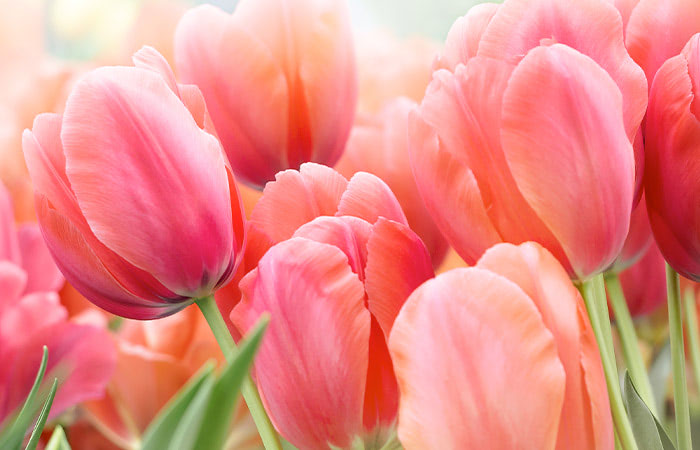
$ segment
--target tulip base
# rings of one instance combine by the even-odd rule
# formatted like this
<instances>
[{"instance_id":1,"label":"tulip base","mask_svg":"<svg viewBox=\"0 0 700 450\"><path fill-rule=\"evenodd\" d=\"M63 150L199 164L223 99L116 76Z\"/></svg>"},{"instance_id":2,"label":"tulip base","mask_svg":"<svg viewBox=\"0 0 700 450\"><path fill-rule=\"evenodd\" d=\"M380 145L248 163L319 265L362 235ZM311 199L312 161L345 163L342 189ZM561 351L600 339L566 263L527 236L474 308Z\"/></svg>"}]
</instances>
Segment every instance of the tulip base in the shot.
<instances>
[{"instance_id":1,"label":"tulip base","mask_svg":"<svg viewBox=\"0 0 700 450\"><path fill-rule=\"evenodd\" d=\"M679 278L677 272L666 263L666 273L668 302L670 345L672 361L673 384L676 431L676 445L679 450L692 450L690 427L690 420L686 381L682 320Z\"/></svg>"},{"instance_id":2,"label":"tulip base","mask_svg":"<svg viewBox=\"0 0 700 450\"><path fill-rule=\"evenodd\" d=\"M266 413L258 392L250 376L247 376L242 383L241 391L249 410L258 430L264 446L266 450L282 450L279 438L269 418ZM226 359L229 360L237 347L217 306L213 296L212 295L194 300L201 311L210 327Z\"/></svg>"},{"instance_id":3,"label":"tulip base","mask_svg":"<svg viewBox=\"0 0 700 450\"><path fill-rule=\"evenodd\" d=\"M597 275L583 283L580 288L582 293L599 349L606 382L616 435L623 450L637 450L637 444L635 440L630 422L623 403L616 364L612 336L612 330L609 318L603 275Z\"/></svg>"}]
</instances>

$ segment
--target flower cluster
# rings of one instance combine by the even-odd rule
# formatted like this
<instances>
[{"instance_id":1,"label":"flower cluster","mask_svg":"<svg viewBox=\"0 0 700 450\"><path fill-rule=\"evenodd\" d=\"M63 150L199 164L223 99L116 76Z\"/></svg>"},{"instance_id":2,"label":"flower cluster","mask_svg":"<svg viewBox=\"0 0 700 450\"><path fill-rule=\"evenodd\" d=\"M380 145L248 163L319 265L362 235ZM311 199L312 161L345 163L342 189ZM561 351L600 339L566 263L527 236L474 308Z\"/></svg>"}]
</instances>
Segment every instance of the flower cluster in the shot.
<instances>
[{"instance_id":1,"label":"flower cluster","mask_svg":"<svg viewBox=\"0 0 700 450\"><path fill-rule=\"evenodd\" d=\"M671 448L661 408L667 383L652 384L640 346L656 355L660 343L638 335L634 317L654 313L642 325L647 335L668 333L672 360L675 449L690 450L691 441L684 350L700 383L700 351L694 283L700 281L700 94L700 3L695 0L514 0L476 5L455 21L442 45L375 34L365 42L355 37L346 0L240 0L232 14L210 5L195 6L167 27L168 46L140 48L127 65L73 68L45 88L39 112L14 146L13 169L0 175L11 192L0 197L0 440L32 390L43 344L49 351L47 374L59 382L48 423L64 425L73 448L196 448L212 441L227 448L372 449L604 449ZM34 199L36 224L15 225L10 196L27 217L28 191ZM684 277L685 303L681 305L678 273ZM658 308L668 305L668 328ZM233 407L240 391L246 402Z\"/></svg>"}]
</instances>

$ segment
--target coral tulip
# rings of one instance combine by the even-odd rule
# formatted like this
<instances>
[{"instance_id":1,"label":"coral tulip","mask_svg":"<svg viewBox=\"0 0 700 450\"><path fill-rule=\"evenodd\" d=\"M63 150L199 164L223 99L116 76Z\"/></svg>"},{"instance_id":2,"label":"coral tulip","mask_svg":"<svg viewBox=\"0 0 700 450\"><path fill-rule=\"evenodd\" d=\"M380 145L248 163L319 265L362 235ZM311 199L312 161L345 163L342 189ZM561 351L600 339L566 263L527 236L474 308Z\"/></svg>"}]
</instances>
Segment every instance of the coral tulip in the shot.
<instances>
[{"instance_id":1,"label":"coral tulip","mask_svg":"<svg viewBox=\"0 0 700 450\"><path fill-rule=\"evenodd\" d=\"M627 235L635 192L635 156L631 142L636 135L647 104L645 75L627 54L622 41L622 25L619 13L609 3L547 0L530 1L510 0L500 6L484 29L475 27L479 44L477 55L435 73L421 106L410 126L411 140L410 157L419 190L437 224L453 247L469 263L474 263L487 248L501 241L519 243L530 240L538 242L552 252L572 276L583 280L606 269L615 260ZM463 57L453 55L437 64L458 61ZM461 47L447 43L447 52L455 52ZM466 39L462 33L452 30L450 36Z\"/></svg>"},{"instance_id":2,"label":"coral tulip","mask_svg":"<svg viewBox=\"0 0 700 450\"><path fill-rule=\"evenodd\" d=\"M307 449L349 448L351 444L372 442L379 447L391 441L398 403L398 391L386 342L396 314L413 289L432 276L430 259L424 244L406 225L380 217L373 225L358 217L319 217L297 229L292 238L275 245L263 256L258 265L240 283L243 298L233 311L231 319L242 333L251 328L263 312L271 314L271 321L255 363L255 375L266 408L278 431L296 447Z\"/></svg>"},{"instance_id":3,"label":"coral tulip","mask_svg":"<svg viewBox=\"0 0 700 450\"><path fill-rule=\"evenodd\" d=\"M359 115L351 133L345 153L336 167L339 172L349 178L358 171L366 171L378 176L391 188L401 205L410 226L421 238L429 250L434 266L438 266L444 258L448 247L447 243L423 203L418 192L408 158L408 120L410 111L416 106L413 102L405 98L397 98L385 105L381 112L375 115Z\"/></svg>"},{"instance_id":4,"label":"coral tulip","mask_svg":"<svg viewBox=\"0 0 700 450\"><path fill-rule=\"evenodd\" d=\"M205 98L215 126L236 175L246 183L261 187L279 171L289 168L298 168L302 163L310 161L332 165L340 158L353 121L357 94L357 80L347 7L343 0L242 0L232 15L207 5L191 9L182 19L175 33L175 53L177 69L183 81L199 85Z\"/></svg>"},{"instance_id":5,"label":"coral tulip","mask_svg":"<svg viewBox=\"0 0 700 450\"><path fill-rule=\"evenodd\" d=\"M537 244L527 243L517 246L501 243L486 252L475 268L454 269L426 282L413 292L396 319L388 342L400 390L398 438L406 449L487 448L494 449L530 448L535 449L612 449L614 445L612 421L600 357L582 299L563 268L550 253Z\"/></svg>"},{"instance_id":6,"label":"coral tulip","mask_svg":"<svg viewBox=\"0 0 700 450\"><path fill-rule=\"evenodd\" d=\"M244 216L235 182L218 139L206 131L210 126L203 99L196 87L176 84L171 70L163 58L152 49L145 48L134 57L137 67L105 67L90 72L78 82L69 96L63 116L47 114L37 116L32 130L24 131L23 142L25 156L35 189L37 213L43 235L54 258L68 281L88 299L110 312L130 318L149 319L166 316L186 307L193 299L209 295L233 276L241 255L244 231Z\"/></svg>"},{"instance_id":7,"label":"coral tulip","mask_svg":"<svg viewBox=\"0 0 700 450\"><path fill-rule=\"evenodd\" d=\"M680 274L696 281L700 281L700 205L697 200L700 190L700 167L697 156L700 151L700 109L694 98L700 94L700 34L695 34L680 54L666 61L657 72L650 93L650 100L646 126L646 159L645 188L648 214L654 236L663 255L670 265Z\"/></svg>"},{"instance_id":8,"label":"coral tulip","mask_svg":"<svg viewBox=\"0 0 700 450\"><path fill-rule=\"evenodd\" d=\"M644 194L632 212L629 230L622 249L613 265L609 270L615 272L620 272L631 266L641 259L647 252L652 245L653 241L653 236L649 222Z\"/></svg>"},{"instance_id":9,"label":"coral tulip","mask_svg":"<svg viewBox=\"0 0 700 450\"><path fill-rule=\"evenodd\" d=\"M47 389L53 377L58 378L59 385L51 411L51 417L55 417L66 409L83 401L101 396L114 368L115 352L110 338L105 329L68 320L66 309L60 304L56 291L64 282L44 245L36 225L24 225L16 230L8 194L0 184L0 286L2 290L0 297L0 392L0 429L5 420L17 411L30 391L40 364L43 346L47 345L49 354L44 385Z\"/></svg>"}]
</instances>

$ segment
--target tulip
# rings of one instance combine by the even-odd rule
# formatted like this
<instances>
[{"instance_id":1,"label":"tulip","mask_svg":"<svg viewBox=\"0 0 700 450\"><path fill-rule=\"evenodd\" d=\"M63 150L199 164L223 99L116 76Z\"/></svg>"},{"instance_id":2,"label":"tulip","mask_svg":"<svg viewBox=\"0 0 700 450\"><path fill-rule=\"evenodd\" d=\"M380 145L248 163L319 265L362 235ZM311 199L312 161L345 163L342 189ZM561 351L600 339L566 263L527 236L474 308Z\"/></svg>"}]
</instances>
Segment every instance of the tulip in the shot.
<instances>
[{"instance_id":1,"label":"tulip","mask_svg":"<svg viewBox=\"0 0 700 450\"><path fill-rule=\"evenodd\" d=\"M105 329L68 320L66 309L60 304L56 290L64 283L61 274L53 263L35 225L24 225L17 229L14 224L11 202L5 189L0 184L0 284L2 291L0 298L0 393L0 429L19 410L30 391L40 364L43 346L48 346L48 361L43 387L48 389L51 380L57 378L59 382L50 417L55 417L68 408L86 400L101 396L114 368L115 358L114 348Z\"/></svg>"},{"instance_id":2,"label":"tulip","mask_svg":"<svg viewBox=\"0 0 700 450\"><path fill-rule=\"evenodd\" d=\"M251 328L262 313L268 312L272 318L255 363L254 372L263 401L272 421L282 436L298 448L313 449L348 448L352 445L371 442L378 447L391 442L398 403L398 391L386 342L395 317L405 300L415 287L432 276L430 259L424 244L406 225L381 217L373 224L357 217L319 217L297 229L291 238L275 245L263 256L256 268L246 275L240 283L243 299L233 310L231 320L242 333Z\"/></svg>"},{"instance_id":3,"label":"tulip","mask_svg":"<svg viewBox=\"0 0 700 450\"><path fill-rule=\"evenodd\" d=\"M494 449L528 448L539 449L614 449L613 428L600 358L580 294L568 279L567 273L551 254L534 242L518 245L500 244L487 251L474 268L454 269L426 282L413 292L396 318L389 340L389 348L400 389L398 437L405 449L489 448Z\"/></svg>"},{"instance_id":4,"label":"tulip","mask_svg":"<svg viewBox=\"0 0 700 450\"><path fill-rule=\"evenodd\" d=\"M697 153L700 149L700 110L693 99L700 91L700 34L695 34L680 54L666 61L657 72L652 86L646 128L646 162L645 183L647 207L652 230L657 243L667 262L680 274L695 281L700 280L700 238L699 230L700 208L696 200L699 191Z\"/></svg>"},{"instance_id":5,"label":"tulip","mask_svg":"<svg viewBox=\"0 0 700 450\"><path fill-rule=\"evenodd\" d=\"M278 172L288 168L297 169L303 163L309 161L332 165L340 158L353 121L357 94L357 84L353 49L347 6L343 0L301 1L279 0L246 0L239 2L232 16L212 6L200 6L187 12L175 31L175 55L178 72L183 81L199 85L205 98L217 131L235 173L244 182L260 188Z\"/></svg>"},{"instance_id":6,"label":"tulip","mask_svg":"<svg viewBox=\"0 0 700 450\"><path fill-rule=\"evenodd\" d=\"M653 242L653 237L647 213L646 203L643 193L642 198L632 212L629 230L621 251L620 252L613 265L609 270L613 272L619 272L623 271L637 262L647 253Z\"/></svg>"},{"instance_id":7,"label":"tulip","mask_svg":"<svg viewBox=\"0 0 700 450\"><path fill-rule=\"evenodd\" d=\"M635 192L635 160L632 144L645 110L646 83L641 69L628 56L623 46L621 17L614 7L603 1L594 8L588 2L532 1L510 0L499 7L480 36L477 55L457 64L453 70L443 69L436 71L420 108L409 127L411 145L409 152L418 188L438 227L462 258L472 265L486 249L499 242L519 243L530 240L538 242L556 256L572 277L584 280L606 269L615 260L627 235ZM464 34L452 30L449 35L464 38ZM457 47L447 42L448 52Z\"/></svg>"},{"instance_id":8,"label":"tulip","mask_svg":"<svg viewBox=\"0 0 700 450\"><path fill-rule=\"evenodd\" d=\"M37 215L47 246L67 280L82 294L97 305L115 314L135 319L151 319L169 315L189 305L193 299L208 296L234 276L242 250L244 217L233 177L217 139L209 133L210 123L202 97L196 87L176 84L171 70L163 58L152 49L146 48L135 55L135 67L106 67L89 72L77 83L70 95L63 116L45 113L36 117L32 131L26 130L22 138L25 157L35 189Z\"/></svg>"},{"instance_id":9,"label":"tulip","mask_svg":"<svg viewBox=\"0 0 700 450\"><path fill-rule=\"evenodd\" d=\"M435 224L423 203L418 192L408 158L408 138L407 133L409 113L416 105L406 98L397 98L385 105L381 112L375 115L363 115L359 116L349 138L345 153L336 167L339 172L349 178L358 171L366 171L380 177L391 189L400 203L410 226L421 238L430 252L434 266L438 266L444 259L448 246L446 241Z\"/></svg>"}]
</instances>

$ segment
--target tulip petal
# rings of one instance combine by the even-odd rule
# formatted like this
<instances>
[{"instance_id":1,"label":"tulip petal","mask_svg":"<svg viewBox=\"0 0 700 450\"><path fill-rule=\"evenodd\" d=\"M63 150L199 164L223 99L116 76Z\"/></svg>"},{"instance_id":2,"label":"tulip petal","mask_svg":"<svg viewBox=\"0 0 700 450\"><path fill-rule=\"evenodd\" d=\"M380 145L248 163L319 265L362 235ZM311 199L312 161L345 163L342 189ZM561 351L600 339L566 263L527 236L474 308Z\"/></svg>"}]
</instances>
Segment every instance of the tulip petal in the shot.
<instances>
[{"instance_id":1,"label":"tulip petal","mask_svg":"<svg viewBox=\"0 0 700 450\"><path fill-rule=\"evenodd\" d=\"M9 261L17 265L21 265L21 258L19 248L19 244L17 240L16 227L14 220L14 211L10 194L0 181L0 260Z\"/></svg>"},{"instance_id":2,"label":"tulip petal","mask_svg":"<svg viewBox=\"0 0 700 450\"><path fill-rule=\"evenodd\" d=\"M150 70L162 77L168 86L176 95L180 96L177 82L174 74L166 59L155 49L149 46L144 46L132 56L132 60L135 67Z\"/></svg>"},{"instance_id":3,"label":"tulip petal","mask_svg":"<svg viewBox=\"0 0 700 450\"><path fill-rule=\"evenodd\" d=\"M3 293L0 297L0 317L7 308L12 306L18 301L25 290L28 278L26 273L20 266L8 261L0 261L0 291Z\"/></svg>"},{"instance_id":4,"label":"tulip petal","mask_svg":"<svg viewBox=\"0 0 700 450\"><path fill-rule=\"evenodd\" d=\"M365 172L357 172L350 180L344 193L338 205L337 216L349 215L361 218L372 224L382 217L407 225L408 223L400 204L387 184L376 176Z\"/></svg>"},{"instance_id":5,"label":"tulip petal","mask_svg":"<svg viewBox=\"0 0 700 450\"><path fill-rule=\"evenodd\" d=\"M301 227L294 233L293 237L301 237L318 242L332 245L340 249L345 254L352 269L361 281L365 281L365 267L367 263L367 244L372 232L372 226L364 220L349 216L342 217L319 217Z\"/></svg>"},{"instance_id":6,"label":"tulip petal","mask_svg":"<svg viewBox=\"0 0 700 450\"><path fill-rule=\"evenodd\" d=\"M178 295L193 297L210 293L230 261L233 248L229 191L224 157L217 139L198 128L191 115L159 75L143 69L111 67L93 70L77 84L67 102L61 133L66 159L66 171L80 208L96 237L108 247L137 267L151 274ZM184 241L189 245L172 245Z\"/></svg>"},{"instance_id":7,"label":"tulip petal","mask_svg":"<svg viewBox=\"0 0 700 450\"><path fill-rule=\"evenodd\" d=\"M23 148L28 168L34 184L35 190L43 200L35 202L37 210L41 209L40 203L46 201L71 223L82 236L86 244L102 263L110 268L111 275L130 292L134 295L148 298L153 297L173 298L177 296L146 272L135 267L106 247L94 235L78 206L76 199L65 172L65 160L60 138L62 118L55 114L40 114L35 118L32 131L25 130L23 137Z\"/></svg>"},{"instance_id":8,"label":"tulip petal","mask_svg":"<svg viewBox=\"0 0 700 450\"><path fill-rule=\"evenodd\" d=\"M504 95L501 137L504 151L514 178L523 196L561 244L576 276L582 280L609 267L620 251L628 230L634 193L634 155L622 122L622 102L619 90L607 73L590 58L566 46L557 44L549 47L539 47L529 52L514 71Z\"/></svg>"},{"instance_id":9,"label":"tulip petal","mask_svg":"<svg viewBox=\"0 0 700 450\"><path fill-rule=\"evenodd\" d=\"M567 265L566 257L559 243L522 195L511 173L501 145L500 128L502 122L501 100L514 66L504 62L488 58L476 57L459 66L454 74L446 71L436 71L421 106L422 118L437 131L440 148L448 151L468 167L474 176L483 200L483 207L494 227L505 241L517 243L532 240L542 243ZM463 248L454 247L467 262L475 262L470 256L465 257ZM465 227L458 232L464 234L470 233L471 227ZM418 173L424 167L414 165L414 173ZM434 198L429 200L439 204L443 199ZM464 214L477 214L467 209ZM482 251L491 246L487 244ZM479 216L472 220L480 220Z\"/></svg>"},{"instance_id":10,"label":"tulip petal","mask_svg":"<svg viewBox=\"0 0 700 450\"><path fill-rule=\"evenodd\" d=\"M628 54L623 41L622 18L614 5L605 0L572 0L564 2L556 0L508 0L499 9L484 32L477 55L513 61L518 61L537 45L560 43L571 47L593 59L610 75L621 91L625 129L629 140L633 140L644 115L647 104L645 93L647 89L646 78L641 70Z\"/></svg>"},{"instance_id":11,"label":"tulip petal","mask_svg":"<svg viewBox=\"0 0 700 450\"><path fill-rule=\"evenodd\" d=\"M552 255L538 244L529 242L516 246L509 244L500 244L489 249L478 262L477 267L489 270L503 276L517 284L534 302L541 315L545 325L553 333L559 356L566 373L566 389L557 438L557 448L612 449L614 445L612 421L599 353L594 340L592 347L589 339L584 338L584 333L592 334L591 326L586 317L580 318L581 311L585 311L582 298L564 269ZM586 386L586 377L590 382L597 381L601 386ZM589 359L585 362L587 374L582 367L584 357ZM597 409L591 411L593 401ZM591 394L599 395L595 399Z\"/></svg>"},{"instance_id":12,"label":"tulip petal","mask_svg":"<svg viewBox=\"0 0 700 450\"><path fill-rule=\"evenodd\" d=\"M438 136L416 114L410 118L409 132L411 136L410 159L417 185L427 209L448 241L467 262L474 263L486 249L503 240L493 226L484 206L481 193L473 173L458 159L439 147Z\"/></svg>"},{"instance_id":13,"label":"tulip petal","mask_svg":"<svg viewBox=\"0 0 700 450\"><path fill-rule=\"evenodd\" d=\"M370 315L364 305L364 290L361 282L351 270L345 255L335 247L301 238L292 238L271 248L261 260L258 266L240 282L243 298L232 313L232 321L243 332L251 328L262 313L268 312L272 318L255 363L255 373L261 395L272 420L283 436L298 448L313 449L327 448L329 444L344 448L350 444L354 436L362 432L363 404L368 363L368 346L370 335Z\"/></svg>"},{"instance_id":14,"label":"tulip petal","mask_svg":"<svg viewBox=\"0 0 700 450\"><path fill-rule=\"evenodd\" d=\"M48 418L55 418L67 408L87 400L97 398L104 394L105 387L113 371L116 357L111 339L106 331L92 326L62 322L45 327L32 335L18 348L10 354L2 354L3 364L0 368L0 385L8 387L4 407L0 404L0 418L17 408L29 392L40 362L43 345L48 346L49 357L44 385L48 388L53 378L58 378L59 386Z\"/></svg>"},{"instance_id":15,"label":"tulip petal","mask_svg":"<svg viewBox=\"0 0 700 450\"><path fill-rule=\"evenodd\" d=\"M0 317L0 342L10 346L20 345L37 332L43 328L54 324L64 322L67 318L67 310L60 304L58 295L54 292L42 292L24 296L11 307L6 309Z\"/></svg>"},{"instance_id":16,"label":"tulip petal","mask_svg":"<svg viewBox=\"0 0 700 450\"><path fill-rule=\"evenodd\" d=\"M532 301L517 286L500 276L481 269L468 268L453 270L426 282L411 295L395 322L389 345L401 393L398 433L401 442L407 450L424 449L488 448L498 450L517 448L554 449L564 395L565 377L552 336L544 325Z\"/></svg>"},{"instance_id":17,"label":"tulip petal","mask_svg":"<svg viewBox=\"0 0 700 450\"><path fill-rule=\"evenodd\" d=\"M380 218L372 228L372 232L367 243L367 263L365 271L365 288L368 298L368 306L372 314L377 320L386 338L388 338L395 319L404 303L411 293L421 284L434 276L430 257L425 246L415 233L405 226L395 222Z\"/></svg>"},{"instance_id":18,"label":"tulip petal","mask_svg":"<svg viewBox=\"0 0 700 450\"><path fill-rule=\"evenodd\" d=\"M301 166L300 170L287 170L276 174L275 181L267 184L262 196L255 206L249 222L249 244L246 259L254 266L269 247L291 237L298 227L320 216L333 216L337 212L339 203L348 184L347 180L331 168L313 163L308 163Z\"/></svg>"},{"instance_id":19,"label":"tulip petal","mask_svg":"<svg viewBox=\"0 0 700 450\"><path fill-rule=\"evenodd\" d=\"M498 9L500 5L495 3L482 3L477 4L470 8L467 14L457 19L450 29L447 36L444 49L436 59L433 65L434 70L442 68L454 71L459 63L465 64L471 58L476 56L482 36L488 25Z\"/></svg>"},{"instance_id":20,"label":"tulip petal","mask_svg":"<svg viewBox=\"0 0 700 450\"><path fill-rule=\"evenodd\" d=\"M55 263L45 243L40 230L36 224L25 224L20 226L17 232L22 258L22 265L28 276L25 292L29 293L42 291L49 292L57 292L62 286L64 282L64 278Z\"/></svg>"},{"instance_id":21,"label":"tulip petal","mask_svg":"<svg viewBox=\"0 0 700 450\"><path fill-rule=\"evenodd\" d=\"M626 31L626 41L629 54L644 69L650 89L656 72L666 60L679 54L692 35L700 31L700 3L694 0L640 0L636 7L632 10Z\"/></svg>"},{"instance_id":22,"label":"tulip petal","mask_svg":"<svg viewBox=\"0 0 700 450\"><path fill-rule=\"evenodd\" d=\"M167 316L187 306L186 302L171 304L144 299L129 292L115 279L88 245L84 237L70 221L48 206L46 199L37 201L37 214L46 244L56 263L68 282L82 294L98 306L114 314L129 318L143 319Z\"/></svg>"}]
</instances>

